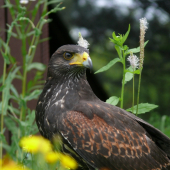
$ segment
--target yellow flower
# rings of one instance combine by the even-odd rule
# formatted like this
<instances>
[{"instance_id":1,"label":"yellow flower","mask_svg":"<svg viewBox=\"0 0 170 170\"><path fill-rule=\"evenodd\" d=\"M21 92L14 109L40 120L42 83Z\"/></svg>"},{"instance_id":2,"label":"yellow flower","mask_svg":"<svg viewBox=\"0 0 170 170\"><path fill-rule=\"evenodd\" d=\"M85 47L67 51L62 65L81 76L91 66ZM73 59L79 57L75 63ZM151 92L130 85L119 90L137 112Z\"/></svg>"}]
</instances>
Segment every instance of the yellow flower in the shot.
<instances>
[{"instance_id":1,"label":"yellow flower","mask_svg":"<svg viewBox=\"0 0 170 170\"><path fill-rule=\"evenodd\" d=\"M59 152L48 152L45 157L46 162L50 163L54 163L58 161L59 160L64 167L70 169L76 169L78 166L77 162L71 157L67 155L65 155Z\"/></svg>"},{"instance_id":2,"label":"yellow flower","mask_svg":"<svg viewBox=\"0 0 170 170\"><path fill-rule=\"evenodd\" d=\"M45 155L45 158L46 162L50 163L54 163L58 161L60 159L61 155L61 153L55 152L51 152L53 151L49 152Z\"/></svg>"},{"instance_id":3,"label":"yellow flower","mask_svg":"<svg viewBox=\"0 0 170 170\"><path fill-rule=\"evenodd\" d=\"M40 136L31 136L27 137L23 137L20 141L20 145L23 149L23 150L27 152L34 153L40 152L45 154L46 153L52 150L52 146L49 140L46 139Z\"/></svg>"},{"instance_id":4,"label":"yellow flower","mask_svg":"<svg viewBox=\"0 0 170 170\"><path fill-rule=\"evenodd\" d=\"M2 163L0 164L1 170L28 170L30 169L26 167L18 164L12 160L7 157L6 158L0 161Z\"/></svg>"},{"instance_id":5,"label":"yellow flower","mask_svg":"<svg viewBox=\"0 0 170 170\"><path fill-rule=\"evenodd\" d=\"M67 168L72 169L76 169L78 166L77 162L71 157L67 155L62 155L60 160L62 165Z\"/></svg>"}]
</instances>

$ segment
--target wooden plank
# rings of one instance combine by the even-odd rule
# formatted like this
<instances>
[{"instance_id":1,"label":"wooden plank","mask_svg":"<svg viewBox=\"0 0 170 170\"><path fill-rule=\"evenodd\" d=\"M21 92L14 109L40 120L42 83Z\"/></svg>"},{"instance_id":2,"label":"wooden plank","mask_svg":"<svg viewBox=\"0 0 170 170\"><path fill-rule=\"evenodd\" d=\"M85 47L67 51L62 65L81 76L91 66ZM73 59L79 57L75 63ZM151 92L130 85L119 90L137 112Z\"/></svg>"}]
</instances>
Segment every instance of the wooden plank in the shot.
<instances>
[{"instance_id":1,"label":"wooden plank","mask_svg":"<svg viewBox=\"0 0 170 170\"><path fill-rule=\"evenodd\" d=\"M4 41L5 39L5 35L6 37L5 30L5 8L1 8L0 10L0 36ZM3 59L1 53L0 55L0 75L2 75L3 71ZM2 7L4 5L4 1L0 1L0 7Z\"/></svg>"},{"instance_id":2,"label":"wooden plank","mask_svg":"<svg viewBox=\"0 0 170 170\"><path fill-rule=\"evenodd\" d=\"M7 12L6 8L1 8L0 10L0 36L2 39L2 40L6 41L6 10ZM3 72L3 67L4 61L2 56L0 53L0 76L2 76ZM7 129L4 134L5 134L6 138L6 141L10 144L11 142L10 136L11 138L11 136L9 131ZM4 1L0 1L0 7L2 7L4 5ZM5 150L3 150L3 154L6 154ZM2 95L1 92L0 95Z\"/></svg>"}]
</instances>

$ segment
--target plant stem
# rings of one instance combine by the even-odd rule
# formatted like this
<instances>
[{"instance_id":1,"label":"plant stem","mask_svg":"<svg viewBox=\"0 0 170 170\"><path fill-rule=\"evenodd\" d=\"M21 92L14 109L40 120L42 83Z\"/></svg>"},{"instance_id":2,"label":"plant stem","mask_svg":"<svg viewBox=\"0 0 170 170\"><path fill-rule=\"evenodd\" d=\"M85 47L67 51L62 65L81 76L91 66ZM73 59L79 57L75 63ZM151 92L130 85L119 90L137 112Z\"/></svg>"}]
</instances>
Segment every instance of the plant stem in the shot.
<instances>
[{"instance_id":1,"label":"plant stem","mask_svg":"<svg viewBox=\"0 0 170 170\"><path fill-rule=\"evenodd\" d=\"M6 113L4 113L4 105L8 103L3 103L5 102L4 99L5 94L4 93L4 89L2 92L2 102L1 117L1 135L3 134L4 120L4 115L6 115ZM16 21L13 21L9 30L7 34L7 37L5 49L5 56L7 56L8 51L8 47L7 49L10 40L12 29L13 31L14 23ZM4 58L3 74L3 78L2 85L3 86L5 85L6 75L7 64ZM2 142L1 140L0 151L0 159L2 159L3 151L2 146Z\"/></svg>"},{"instance_id":2,"label":"plant stem","mask_svg":"<svg viewBox=\"0 0 170 170\"><path fill-rule=\"evenodd\" d=\"M27 75L27 71L26 56L27 52L26 47L26 36L24 31L25 29L25 27L22 27L22 48L23 64L23 70L22 85L22 97L24 100L26 89L26 85ZM24 111L26 111L25 106L26 105L22 103L20 114L20 121L25 120L25 116L26 112ZM20 130L19 128L18 130L18 138L20 138L21 137ZM21 21L22 23L25 21Z\"/></svg>"},{"instance_id":3,"label":"plant stem","mask_svg":"<svg viewBox=\"0 0 170 170\"><path fill-rule=\"evenodd\" d=\"M14 8L8 8L11 15L13 22L16 18L15 13L13 9ZM21 35L21 32L18 25L16 23L15 27L17 32L20 38ZM11 4L9 0L8 0L8 4ZM18 2L19 4L19 1L15 1L16 4ZM19 7L18 9L20 9ZM19 12L20 12L20 11L19 10Z\"/></svg>"},{"instance_id":4,"label":"plant stem","mask_svg":"<svg viewBox=\"0 0 170 170\"><path fill-rule=\"evenodd\" d=\"M139 102L140 90L141 78L142 70L141 68L139 78L138 89L137 102L136 117L138 113L138 106Z\"/></svg>"},{"instance_id":5,"label":"plant stem","mask_svg":"<svg viewBox=\"0 0 170 170\"><path fill-rule=\"evenodd\" d=\"M143 67L144 55L144 42L145 34L147 27L147 22L146 18L142 18L141 20L140 18L140 58L139 67L140 73L139 78L138 91L137 104L136 117L138 113L139 98L140 92L141 76Z\"/></svg>"},{"instance_id":6,"label":"plant stem","mask_svg":"<svg viewBox=\"0 0 170 170\"><path fill-rule=\"evenodd\" d=\"M22 95L23 99L25 97L26 87L27 72L26 56L26 38L24 34L24 31L23 33L22 37L23 35L22 42L22 48L23 62L23 72L22 87ZM20 119L22 122L22 119L25 120L25 108L23 104L22 105L20 115Z\"/></svg>"},{"instance_id":7,"label":"plant stem","mask_svg":"<svg viewBox=\"0 0 170 170\"><path fill-rule=\"evenodd\" d=\"M26 36L24 34L25 34L24 32L24 28L22 32L23 33L22 43L22 47L23 63L23 72L22 87L22 97L24 98L26 93L26 89L27 73L27 63L28 65L26 58L27 51L26 48ZM32 47L33 45L37 45L39 40L39 35L37 38L35 34L34 35L32 39L30 47L28 53L28 57L30 57L29 64L32 63L34 57L35 51L35 47L33 50ZM20 115L20 121L25 120L26 112L25 106L23 105L22 104ZM40 20L37 24L36 28L40 29L41 30L42 30L43 24L40 24ZM20 136L20 132L19 131L18 137Z\"/></svg>"},{"instance_id":8,"label":"plant stem","mask_svg":"<svg viewBox=\"0 0 170 170\"><path fill-rule=\"evenodd\" d=\"M134 68L133 71L133 93L132 106L132 113L134 110L133 111L134 104L134 85L135 87L134 80Z\"/></svg>"},{"instance_id":9,"label":"plant stem","mask_svg":"<svg viewBox=\"0 0 170 170\"><path fill-rule=\"evenodd\" d=\"M4 89L2 92L2 102L1 117L1 136L3 133L4 119L3 108L4 110ZM6 63L4 59L3 73L3 81L2 85L6 84L5 83L6 73ZM1 140L0 151L0 159L2 159L3 151L2 146L2 142Z\"/></svg>"},{"instance_id":10,"label":"plant stem","mask_svg":"<svg viewBox=\"0 0 170 170\"><path fill-rule=\"evenodd\" d=\"M123 63L122 61L123 67L123 78L122 83L121 96L121 106L119 107L123 108L123 104L124 92L125 78L125 59L124 50L123 53Z\"/></svg>"}]
</instances>

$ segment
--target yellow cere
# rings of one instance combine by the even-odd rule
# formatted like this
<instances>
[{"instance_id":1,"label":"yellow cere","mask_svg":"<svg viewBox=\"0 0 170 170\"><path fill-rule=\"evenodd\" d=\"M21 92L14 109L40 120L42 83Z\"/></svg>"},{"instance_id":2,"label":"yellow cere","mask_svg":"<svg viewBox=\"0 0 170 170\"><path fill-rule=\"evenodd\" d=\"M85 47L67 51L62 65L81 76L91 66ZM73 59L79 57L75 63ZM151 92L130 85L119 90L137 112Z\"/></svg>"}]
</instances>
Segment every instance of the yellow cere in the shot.
<instances>
[{"instance_id":1,"label":"yellow cere","mask_svg":"<svg viewBox=\"0 0 170 170\"><path fill-rule=\"evenodd\" d=\"M87 60L88 56L89 56L88 53L85 52L81 54L76 53L74 56L74 58L73 58L71 63L68 64L72 65L77 65L75 64L79 65L83 65L83 62Z\"/></svg>"},{"instance_id":2,"label":"yellow cere","mask_svg":"<svg viewBox=\"0 0 170 170\"><path fill-rule=\"evenodd\" d=\"M87 54L89 53L84 52L83 55L83 60L86 61L89 55Z\"/></svg>"},{"instance_id":3,"label":"yellow cere","mask_svg":"<svg viewBox=\"0 0 170 170\"><path fill-rule=\"evenodd\" d=\"M36 152L46 153L50 151L52 151L52 146L49 140L46 139L40 136L31 136L27 137L23 137L20 141L20 145L23 149L24 151L32 153L38 153Z\"/></svg>"}]
</instances>

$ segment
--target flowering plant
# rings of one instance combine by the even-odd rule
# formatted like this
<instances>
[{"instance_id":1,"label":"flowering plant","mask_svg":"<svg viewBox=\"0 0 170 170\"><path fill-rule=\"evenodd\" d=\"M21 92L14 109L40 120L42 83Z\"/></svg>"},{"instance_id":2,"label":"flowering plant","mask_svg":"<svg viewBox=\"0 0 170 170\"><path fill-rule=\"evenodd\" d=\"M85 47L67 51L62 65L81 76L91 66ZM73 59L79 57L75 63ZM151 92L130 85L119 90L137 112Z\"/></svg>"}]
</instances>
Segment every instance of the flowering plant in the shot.
<instances>
[{"instance_id":1,"label":"flowering plant","mask_svg":"<svg viewBox=\"0 0 170 170\"><path fill-rule=\"evenodd\" d=\"M3 67L3 74L0 78L0 92L2 92L2 97L0 103L0 152L0 169L6 170L7 169L27 169L26 166L32 169L55 169L54 167L50 168L47 166L52 166L49 161L57 163L65 161L64 156L61 154L53 152L50 142L40 137L22 137L37 134L38 129L35 123L35 111L27 107L27 102L37 98L41 92L42 84L42 76L46 68L44 64L33 61L38 44L48 39L49 38L41 39L40 35L41 35L43 26L51 20L46 17L50 14L65 9L60 7L60 0L55 0L51 1L45 0L37 0L33 9L30 9L31 0L16 0L14 1L6 0L3 7L8 8L12 18L12 22L8 25L6 40L0 39L0 52L4 60ZM11 37L21 42L21 48L17 48L22 52L22 64L18 66L17 56L11 54L10 45ZM11 144L9 145L4 134L8 129L11 133ZM28 81L28 74L32 69L36 70L32 80ZM13 82L17 79L20 83L21 93L17 90ZM53 4L54 8L49 11L47 9L49 4ZM4 153L4 149L8 155L2 159ZM35 18L38 18L38 21L35 25ZM40 7L42 7L42 11L39 11ZM45 152L47 157L43 157ZM58 154L59 158L55 159ZM41 167L42 163L45 167ZM19 141L21 146L19 148Z\"/></svg>"},{"instance_id":2,"label":"flowering plant","mask_svg":"<svg viewBox=\"0 0 170 170\"><path fill-rule=\"evenodd\" d=\"M78 165L76 161L71 157L62 153L58 150L59 151L54 151L54 149L50 141L40 136L26 136L28 137L23 137L20 141L20 146L26 154L25 158L23 160L21 165L21 163L17 163L7 156L2 159L2 161L0 158L0 165L2 170L10 170L8 169L17 170L22 170L20 169L29 170L38 170L36 169L44 170L51 169L49 170L57 169L55 168L62 170L72 169L76 169ZM56 137L57 138L56 142L58 142L60 138Z\"/></svg>"},{"instance_id":3,"label":"flowering plant","mask_svg":"<svg viewBox=\"0 0 170 170\"><path fill-rule=\"evenodd\" d=\"M120 101L120 107L123 108L124 96L124 88L126 83L133 79L133 96L132 107L126 110L131 112L137 115L137 114L141 114L149 111L159 106L156 105L147 103L143 103L139 104L139 96L140 90L141 76L143 67L144 53L144 47L148 42L147 40L144 44L144 38L147 27L147 22L146 18L142 18L140 21L140 47L135 48L131 49L126 45L124 45L125 42L130 32L130 24L128 30L125 35L119 34L117 37L114 31L112 34L112 38L110 38L111 42L115 44L115 48L117 52L119 57L115 58L111 61L105 66L100 69L96 72L94 73L98 73L106 71L111 68L114 64L118 62L122 63L123 67L123 76L121 93L121 97L113 96L109 98L106 102L110 104L117 105ZM134 106L134 78L136 73L137 75L138 73L139 77L138 94L137 100L137 104L138 105ZM127 61L129 61L130 65L130 67L126 68L126 58L128 55ZM140 59L135 55L133 54L135 53L139 53L140 51Z\"/></svg>"}]
</instances>

